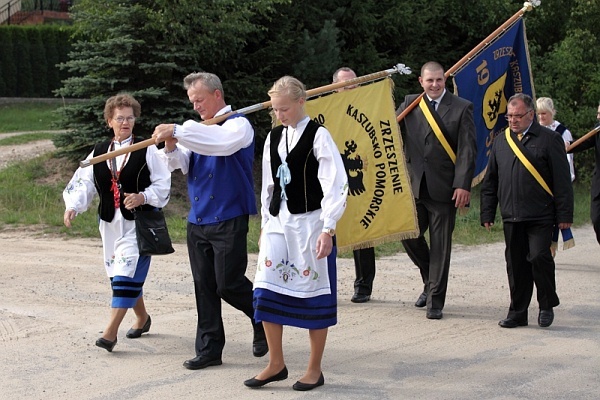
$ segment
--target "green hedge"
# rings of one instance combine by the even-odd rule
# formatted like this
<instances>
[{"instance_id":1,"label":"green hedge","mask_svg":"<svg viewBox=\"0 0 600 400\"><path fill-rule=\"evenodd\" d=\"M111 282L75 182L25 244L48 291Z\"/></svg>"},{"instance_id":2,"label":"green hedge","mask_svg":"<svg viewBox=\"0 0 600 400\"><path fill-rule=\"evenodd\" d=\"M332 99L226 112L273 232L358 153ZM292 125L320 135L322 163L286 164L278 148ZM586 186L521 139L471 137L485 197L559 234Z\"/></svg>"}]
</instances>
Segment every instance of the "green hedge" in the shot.
<instances>
[{"instance_id":1,"label":"green hedge","mask_svg":"<svg viewBox=\"0 0 600 400\"><path fill-rule=\"evenodd\" d=\"M61 25L9 26L0 26L0 97L54 97L53 91L61 87L61 80L66 78L65 73L59 70L57 64L66 62L71 46L72 27Z\"/></svg>"}]
</instances>

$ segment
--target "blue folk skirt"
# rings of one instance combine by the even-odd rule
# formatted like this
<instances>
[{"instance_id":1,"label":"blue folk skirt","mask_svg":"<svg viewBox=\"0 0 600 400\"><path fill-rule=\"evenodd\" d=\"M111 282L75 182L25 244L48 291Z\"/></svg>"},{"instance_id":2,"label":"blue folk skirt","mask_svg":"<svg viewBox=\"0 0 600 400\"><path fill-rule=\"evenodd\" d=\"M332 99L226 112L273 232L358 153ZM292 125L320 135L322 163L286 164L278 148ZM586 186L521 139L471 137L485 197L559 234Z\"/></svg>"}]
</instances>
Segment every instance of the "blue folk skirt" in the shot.
<instances>
[{"instance_id":1,"label":"blue folk skirt","mask_svg":"<svg viewBox=\"0 0 600 400\"><path fill-rule=\"evenodd\" d=\"M254 305L254 318L256 322L264 321L282 325L286 325L309 329L323 329L337 324L337 285L336 262L337 248L334 246L331 253L327 258L328 264L328 270L331 292L330 294L307 298L299 298L277 293L267 289L257 288L254 291L253 303Z\"/></svg>"},{"instance_id":2,"label":"blue folk skirt","mask_svg":"<svg viewBox=\"0 0 600 400\"><path fill-rule=\"evenodd\" d=\"M151 258L150 256L139 256L134 276L130 278L126 276L122 276L116 275L111 278L112 296L111 308L133 308L143 293L143 286L147 276L149 269Z\"/></svg>"}]
</instances>

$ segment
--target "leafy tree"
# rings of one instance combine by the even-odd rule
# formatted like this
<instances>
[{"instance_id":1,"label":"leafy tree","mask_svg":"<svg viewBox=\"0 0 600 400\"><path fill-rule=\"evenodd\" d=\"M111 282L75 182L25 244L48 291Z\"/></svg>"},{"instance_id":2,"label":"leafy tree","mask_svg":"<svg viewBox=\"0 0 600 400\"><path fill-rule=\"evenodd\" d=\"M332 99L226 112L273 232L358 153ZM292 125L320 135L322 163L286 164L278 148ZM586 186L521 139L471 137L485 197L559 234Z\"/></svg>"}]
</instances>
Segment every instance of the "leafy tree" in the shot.
<instances>
[{"instance_id":1,"label":"leafy tree","mask_svg":"<svg viewBox=\"0 0 600 400\"><path fill-rule=\"evenodd\" d=\"M218 73L225 83L231 73L232 66L242 61L240 51L247 37L257 28L249 21L254 15L269 11L277 1L262 0L253 2L217 1L175 1L160 0L155 2L110 0L103 2L83 0L74 5L74 18L78 29L71 59L62 66L71 74L57 94L67 97L77 97L88 100L67 107L62 126L73 131L54 140L64 155L79 159L89 152L94 144L106 138L108 132L102 117L103 105L107 97L119 92L129 92L142 103L143 114L136 125L136 134L147 137L157 123L173 121L179 122L192 116L182 85L183 77L192 71L205 70Z\"/></svg>"}]
</instances>

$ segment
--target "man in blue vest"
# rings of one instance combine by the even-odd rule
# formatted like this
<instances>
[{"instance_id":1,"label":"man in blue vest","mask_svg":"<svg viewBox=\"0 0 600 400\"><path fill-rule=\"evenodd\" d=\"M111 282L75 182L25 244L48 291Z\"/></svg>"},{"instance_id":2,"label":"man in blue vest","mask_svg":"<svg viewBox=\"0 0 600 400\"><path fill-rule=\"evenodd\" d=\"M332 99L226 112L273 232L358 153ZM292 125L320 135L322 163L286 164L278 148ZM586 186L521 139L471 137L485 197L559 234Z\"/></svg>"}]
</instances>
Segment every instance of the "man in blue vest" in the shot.
<instances>
[{"instance_id":1,"label":"man in blue vest","mask_svg":"<svg viewBox=\"0 0 600 400\"><path fill-rule=\"evenodd\" d=\"M245 276L247 265L247 239L249 215L257 212L253 184L252 167L254 156L254 130L247 118L241 114L234 114L219 124L206 125L188 119L183 125L163 124L156 127L153 136L157 143L166 142L162 155L170 170L180 169L187 177L191 209L188 217L187 240L190 263L194 282L198 320L196 339L196 357L184 362L184 367L194 370L222 364L222 353L225 343L225 336L221 312L221 298L251 318L254 332L253 355L260 358L269 352L262 324L256 324L253 319L254 312L252 284ZM184 78L184 86L194 109L204 121L231 112L231 107L225 103L221 81L216 75L209 73L193 73Z\"/></svg>"}]
</instances>

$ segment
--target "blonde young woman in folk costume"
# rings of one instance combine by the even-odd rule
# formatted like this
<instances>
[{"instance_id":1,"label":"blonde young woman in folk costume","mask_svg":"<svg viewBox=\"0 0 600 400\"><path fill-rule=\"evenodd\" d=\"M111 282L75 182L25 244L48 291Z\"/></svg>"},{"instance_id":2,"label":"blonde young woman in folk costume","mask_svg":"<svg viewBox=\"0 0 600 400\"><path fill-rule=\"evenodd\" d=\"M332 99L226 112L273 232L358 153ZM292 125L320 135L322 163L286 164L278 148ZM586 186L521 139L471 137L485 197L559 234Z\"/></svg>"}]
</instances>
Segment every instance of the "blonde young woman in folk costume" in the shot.
<instances>
[{"instance_id":1,"label":"blonde young woman in folk costume","mask_svg":"<svg viewBox=\"0 0 600 400\"><path fill-rule=\"evenodd\" d=\"M110 320L101 337L97 339L96 345L111 352L116 344L118 329L128 309L132 307L137 318L136 323L125 335L129 338L138 338L150 329L151 319L145 307L142 290L150 265L150 257L139 255L132 210L136 208L148 210L165 207L169 199L171 175L168 169L156 156L158 149L153 145L145 149L122 155L90 167L78 169L63 192L66 209L64 216L64 224L69 228L76 215L85 211L89 208L95 195L101 197L98 209L99 217L99 229L102 239L105 270L110 279L113 294L112 299ZM134 137L133 132L136 118L141 114L140 104L129 94L119 94L108 99L105 105L104 114L105 121L114 133L114 137L95 146L88 158L129 146L140 139Z\"/></svg>"},{"instance_id":2,"label":"blonde young woman in folk costume","mask_svg":"<svg viewBox=\"0 0 600 400\"><path fill-rule=\"evenodd\" d=\"M271 382L287 379L288 373L284 360L282 340L284 325L309 329L310 351L308 367L303 376L293 385L293 389L304 391L313 389L324 384L321 363L329 327L337 323L335 228L345 209L347 193L347 178L339 151L328 130L313 121L305 114L306 91L303 84L294 77L284 76L276 82L268 93L271 98L273 112L281 124L270 132L265 142L262 166L262 183L261 199L262 227L257 270L254 282L255 320L263 322L269 348L269 364L258 375L243 382L247 387L257 388Z\"/></svg>"},{"instance_id":3,"label":"blonde young woman in folk costume","mask_svg":"<svg viewBox=\"0 0 600 400\"><path fill-rule=\"evenodd\" d=\"M547 97L539 97L536 102L536 111L540 125L560 133L567 148L573 140L571 132L562 124L554 119L556 112L552 99ZM555 225L553 232L551 247L552 256L554 257L558 248L559 231L561 233L563 240L563 250L566 250L575 246L574 238L570 228L561 230ZM574 158L573 154L567 154L567 158L569 165L571 179L572 183L575 179L574 162Z\"/></svg>"}]
</instances>

